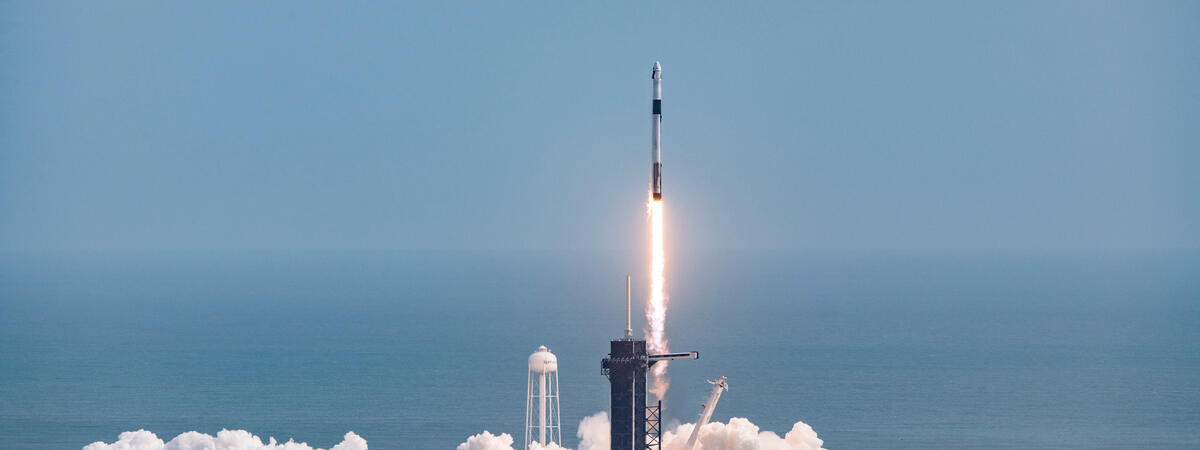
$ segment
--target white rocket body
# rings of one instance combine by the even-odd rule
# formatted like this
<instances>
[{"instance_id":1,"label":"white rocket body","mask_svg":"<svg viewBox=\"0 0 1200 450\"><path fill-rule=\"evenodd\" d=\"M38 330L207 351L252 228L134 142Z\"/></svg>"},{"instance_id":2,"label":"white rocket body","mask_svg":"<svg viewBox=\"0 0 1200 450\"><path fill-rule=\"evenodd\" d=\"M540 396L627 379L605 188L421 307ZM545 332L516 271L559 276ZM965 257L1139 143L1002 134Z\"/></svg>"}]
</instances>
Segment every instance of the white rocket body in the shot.
<instances>
[{"instance_id":1,"label":"white rocket body","mask_svg":"<svg viewBox=\"0 0 1200 450\"><path fill-rule=\"evenodd\" d=\"M654 200L662 200L662 175L661 152L661 116L662 94L661 84L662 76L660 63L656 62L652 71L653 98L652 105L651 161L652 170L651 183L651 192Z\"/></svg>"}]
</instances>

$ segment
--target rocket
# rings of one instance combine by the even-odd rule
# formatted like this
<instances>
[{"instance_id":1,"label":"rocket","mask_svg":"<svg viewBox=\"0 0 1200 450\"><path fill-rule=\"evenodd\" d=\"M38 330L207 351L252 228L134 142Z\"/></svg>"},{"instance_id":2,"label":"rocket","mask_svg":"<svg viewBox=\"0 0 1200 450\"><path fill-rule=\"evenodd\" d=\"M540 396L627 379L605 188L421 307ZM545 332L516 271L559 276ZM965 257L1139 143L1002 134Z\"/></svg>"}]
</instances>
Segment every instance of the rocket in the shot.
<instances>
[{"instance_id":1,"label":"rocket","mask_svg":"<svg viewBox=\"0 0 1200 450\"><path fill-rule=\"evenodd\" d=\"M662 98L661 83L662 75L660 63L656 61L652 70L653 99L652 104L651 161L652 170L651 177L651 190L653 200L658 201L662 200L661 143L661 108Z\"/></svg>"}]
</instances>

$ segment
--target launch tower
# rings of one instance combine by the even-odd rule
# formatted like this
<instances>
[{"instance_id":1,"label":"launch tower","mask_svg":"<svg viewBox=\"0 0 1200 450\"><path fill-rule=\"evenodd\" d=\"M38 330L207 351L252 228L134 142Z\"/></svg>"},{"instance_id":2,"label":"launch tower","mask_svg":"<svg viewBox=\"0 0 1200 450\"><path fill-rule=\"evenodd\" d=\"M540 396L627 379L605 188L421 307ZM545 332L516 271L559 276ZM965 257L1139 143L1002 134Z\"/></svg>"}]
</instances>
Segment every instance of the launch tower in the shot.
<instances>
[{"instance_id":1,"label":"launch tower","mask_svg":"<svg viewBox=\"0 0 1200 450\"><path fill-rule=\"evenodd\" d=\"M627 322L624 336L610 341L610 354L602 360L602 373L610 379L610 440L611 450L641 450L658 447L661 440L661 429L659 422L661 415L661 400L651 407L646 404L646 373L656 361L678 359L698 359L698 352L673 353L651 355L647 353L646 340L632 337L630 281L627 276Z\"/></svg>"}]
</instances>

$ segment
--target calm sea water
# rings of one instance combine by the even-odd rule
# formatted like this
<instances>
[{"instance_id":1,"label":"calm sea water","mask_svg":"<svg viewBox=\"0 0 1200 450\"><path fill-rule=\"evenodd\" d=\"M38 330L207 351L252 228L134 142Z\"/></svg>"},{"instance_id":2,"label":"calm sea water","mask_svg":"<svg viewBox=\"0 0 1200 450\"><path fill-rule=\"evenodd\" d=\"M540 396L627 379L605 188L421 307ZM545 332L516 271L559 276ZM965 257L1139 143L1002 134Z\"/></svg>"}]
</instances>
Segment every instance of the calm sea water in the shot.
<instances>
[{"instance_id":1,"label":"calm sea water","mask_svg":"<svg viewBox=\"0 0 1200 450\"><path fill-rule=\"evenodd\" d=\"M521 442L526 357L539 345L547 345L559 355L567 445L577 444L572 432L581 417L607 409L607 385L599 370L608 341L623 329L623 275L644 272L639 255L576 253L363 253L11 254L0 256L0 443L7 449L71 449L144 427L167 439L187 430L240 429L328 448L353 429L377 449L449 449L480 430L512 433ZM715 413L719 421L736 415L782 434L797 420L809 423L832 449L914 448L1200 448L1200 255L1195 252L993 252L921 253L822 252L818 253L715 253L675 256L671 261L669 329L674 350L700 350L702 359L672 364L666 419L691 422L708 387L704 380L728 375L732 387Z\"/></svg>"}]
</instances>

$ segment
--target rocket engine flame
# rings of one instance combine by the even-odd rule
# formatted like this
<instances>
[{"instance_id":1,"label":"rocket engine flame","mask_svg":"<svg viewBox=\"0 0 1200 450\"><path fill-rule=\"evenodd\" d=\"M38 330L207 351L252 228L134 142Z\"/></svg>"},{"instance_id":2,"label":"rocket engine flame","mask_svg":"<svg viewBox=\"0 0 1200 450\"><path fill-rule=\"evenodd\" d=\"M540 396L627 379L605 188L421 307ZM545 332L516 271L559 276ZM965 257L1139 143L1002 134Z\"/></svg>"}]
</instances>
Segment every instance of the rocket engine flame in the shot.
<instances>
[{"instance_id":1,"label":"rocket engine flame","mask_svg":"<svg viewBox=\"0 0 1200 450\"><path fill-rule=\"evenodd\" d=\"M646 331L648 351L652 353L669 353L669 344L665 332L665 322L668 298L665 287L665 263L663 218L663 202L652 198L648 203L648 212L651 225L651 254L650 291L646 310L647 326ZM652 367L653 381L648 390L661 400L670 386L666 373L668 361L659 361Z\"/></svg>"}]
</instances>

